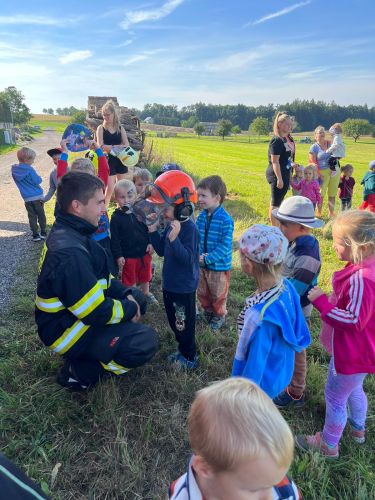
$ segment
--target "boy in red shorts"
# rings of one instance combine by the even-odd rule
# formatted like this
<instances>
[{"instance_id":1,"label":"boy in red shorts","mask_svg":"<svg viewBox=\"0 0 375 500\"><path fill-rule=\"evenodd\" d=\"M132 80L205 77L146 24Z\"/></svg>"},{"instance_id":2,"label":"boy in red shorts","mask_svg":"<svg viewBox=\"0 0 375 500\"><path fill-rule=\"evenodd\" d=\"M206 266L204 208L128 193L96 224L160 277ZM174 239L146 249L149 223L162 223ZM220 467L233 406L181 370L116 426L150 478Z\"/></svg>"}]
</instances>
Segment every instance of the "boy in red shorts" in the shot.
<instances>
[{"instance_id":1,"label":"boy in red shorts","mask_svg":"<svg viewBox=\"0 0 375 500\"><path fill-rule=\"evenodd\" d=\"M111 239L111 248L112 254L120 270L122 283L129 287L139 285L140 290L145 294L149 303L158 304L157 300L154 295L150 293L149 286L152 276L152 259L151 255L153 250L150 240L147 226L136 217L132 210L132 206L136 200L137 196L136 188L133 182L124 179L116 182L114 191L115 197L118 207L112 215L110 223Z\"/></svg>"}]
</instances>

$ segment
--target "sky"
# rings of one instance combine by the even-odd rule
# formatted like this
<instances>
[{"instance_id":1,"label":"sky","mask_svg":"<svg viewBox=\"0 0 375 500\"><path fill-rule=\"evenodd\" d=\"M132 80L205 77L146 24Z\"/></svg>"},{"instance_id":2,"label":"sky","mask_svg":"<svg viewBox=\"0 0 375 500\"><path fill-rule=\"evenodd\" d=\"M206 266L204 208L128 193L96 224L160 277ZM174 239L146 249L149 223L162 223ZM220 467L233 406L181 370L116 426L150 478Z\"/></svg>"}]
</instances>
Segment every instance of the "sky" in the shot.
<instances>
[{"instance_id":1,"label":"sky","mask_svg":"<svg viewBox=\"0 0 375 500\"><path fill-rule=\"evenodd\" d=\"M0 89L13 85L25 95L26 103L35 114L44 108L72 106L86 108L88 95L117 96L121 105L142 109L145 103L175 104L179 107L195 103L262 105L270 103L281 104L294 99L317 99L340 104L362 104L375 105L375 0L232 0L94 0L81 2L69 0L62 2L18 0L14 2L1 1L0 20Z\"/></svg>"}]
</instances>

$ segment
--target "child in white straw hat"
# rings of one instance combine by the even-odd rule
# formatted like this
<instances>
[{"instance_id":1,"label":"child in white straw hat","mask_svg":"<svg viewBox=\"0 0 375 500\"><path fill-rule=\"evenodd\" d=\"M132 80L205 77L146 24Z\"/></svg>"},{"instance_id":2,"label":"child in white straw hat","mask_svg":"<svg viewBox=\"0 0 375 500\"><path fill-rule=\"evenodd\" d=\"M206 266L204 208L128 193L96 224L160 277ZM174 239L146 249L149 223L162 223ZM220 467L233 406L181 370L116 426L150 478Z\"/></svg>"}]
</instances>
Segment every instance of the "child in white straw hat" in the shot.
<instances>
[{"instance_id":1,"label":"child in white straw hat","mask_svg":"<svg viewBox=\"0 0 375 500\"><path fill-rule=\"evenodd\" d=\"M310 199L302 196L294 196L283 201L279 208L274 211L273 216L280 224L280 229L289 242L288 250L284 263L282 273L295 288L299 296L303 314L309 326L312 310L312 305L308 298L308 292L316 285L321 267L321 260L318 240L311 233L312 229L322 227L325 223L315 217L314 205ZM305 396L307 364L306 350L296 353L293 377L288 387L273 400L278 407L301 406L305 403Z\"/></svg>"},{"instance_id":2,"label":"child in white straw hat","mask_svg":"<svg viewBox=\"0 0 375 500\"><path fill-rule=\"evenodd\" d=\"M292 284L281 277L282 266L287 252L288 242L279 228L256 224L249 228L242 236L240 240L240 251L241 267L245 274L255 279L258 289L246 299L244 308L238 317L237 324L239 338L232 370L232 376L242 376L253 380L272 398L276 396L288 386L293 374L295 353L304 350L311 342L309 331L302 313L299 297Z\"/></svg>"}]
</instances>

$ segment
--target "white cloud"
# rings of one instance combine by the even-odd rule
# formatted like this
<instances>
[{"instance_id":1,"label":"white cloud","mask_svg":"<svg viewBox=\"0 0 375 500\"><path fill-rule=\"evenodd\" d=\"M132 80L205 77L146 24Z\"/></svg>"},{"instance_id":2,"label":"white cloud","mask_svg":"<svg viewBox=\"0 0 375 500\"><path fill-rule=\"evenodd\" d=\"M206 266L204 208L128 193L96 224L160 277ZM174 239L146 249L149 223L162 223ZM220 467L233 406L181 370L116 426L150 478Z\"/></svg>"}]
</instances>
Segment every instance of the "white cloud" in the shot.
<instances>
[{"instance_id":1,"label":"white cloud","mask_svg":"<svg viewBox=\"0 0 375 500\"><path fill-rule=\"evenodd\" d=\"M304 79L309 78L315 75L324 71L328 71L328 68L322 67L321 68L317 68L313 70L310 70L302 72L293 72L286 74L286 78L293 80L294 79Z\"/></svg>"},{"instance_id":2,"label":"white cloud","mask_svg":"<svg viewBox=\"0 0 375 500\"><path fill-rule=\"evenodd\" d=\"M172 13L178 6L182 4L186 0L168 0L158 8L146 10L147 9L136 10L127 12L124 20L120 24L121 27L126 30L127 29L134 24L138 24L147 21L156 21L165 17Z\"/></svg>"},{"instance_id":3,"label":"white cloud","mask_svg":"<svg viewBox=\"0 0 375 500\"><path fill-rule=\"evenodd\" d=\"M131 57L125 61L126 62L122 65L125 67L129 66L137 62L144 60L148 58L148 56L144 54L140 54Z\"/></svg>"},{"instance_id":4,"label":"white cloud","mask_svg":"<svg viewBox=\"0 0 375 500\"><path fill-rule=\"evenodd\" d=\"M0 16L0 25L34 25L55 26L62 25L60 17L53 17L39 16L27 14L16 14L18 15L6 16ZM71 22L72 20L63 19L65 24L67 21Z\"/></svg>"},{"instance_id":5,"label":"white cloud","mask_svg":"<svg viewBox=\"0 0 375 500\"><path fill-rule=\"evenodd\" d=\"M116 46L117 47L119 48L128 46L132 44L133 42L132 38L127 40L121 43Z\"/></svg>"},{"instance_id":6,"label":"white cloud","mask_svg":"<svg viewBox=\"0 0 375 500\"><path fill-rule=\"evenodd\" d=\"M283 9L267 15L262 17L259 19L252 22L250 22L244 25L244 27L246 27L252 25L256 25L267 21L278 17L283 16L297 9L307 5L311 3L312 0L305 0L307 1L300 2L292 5Z\"/></svg>"},{"instance_id":7,"label":"white cloud","mask_svg":"<svg viewBox=\"0 0 375 500\"><path fill-rule=\"evenodd\" d=\"M74 51L66 54L60 57L59 60L62 64L65 64L78 61L84 60L89 58L92 57L93 53L89 50L81 50L79 51Z\"/></svg>"}]
</instances>

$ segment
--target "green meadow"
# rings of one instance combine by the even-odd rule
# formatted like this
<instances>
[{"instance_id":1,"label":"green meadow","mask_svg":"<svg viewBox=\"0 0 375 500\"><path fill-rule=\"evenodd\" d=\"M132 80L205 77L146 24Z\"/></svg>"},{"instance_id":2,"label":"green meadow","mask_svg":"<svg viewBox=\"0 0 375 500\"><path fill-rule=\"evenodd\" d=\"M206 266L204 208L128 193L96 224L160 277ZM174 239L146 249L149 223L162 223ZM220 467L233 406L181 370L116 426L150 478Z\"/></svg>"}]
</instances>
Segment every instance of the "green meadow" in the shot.
<instances>
[{"instance_id":1,"label":"green meadow","mask_svg":"<svg viewBox=\"0 0 375 500\"><path fill-rule=\"evenodd\" d=\"M175 343L167 325L163 307L151 307L143 321L156 327L160 335L160 350L151 363L120 378L105 380L86 394L72 394L55 385L54 378L61 361L42 346L37 336L33 316L36 270L39 251L35 248L20 270L23 276L22 285L14 290L11 312L0 325L0 340L2 347L0 371L0 447L4 453L23 467L55 499L161 499L166 497L167 485L185 471L191 451L187 439L186 416L195 391L213 381L229 377L237 340L236 319L245 299L254 289L254 283L242 274L235 253L228 306L229 314L225 328L214 335L204 323L197 324L197 338L200 354L200 367L193 373L180 373L166 364L166 355L174 349ZM235 239L250 225L256 222L266 223L269 200L269 188L264 175L267 162L267 138L252 139L251 143L246 136L226 138L198 138L187 134L171 138L157 138L151 134L147 137L147 147L152 146L154 173L163 161L177 162L197 179L212 174L220 174L227 184L229 193L225 206L235 219ZM303 454L297 451L290 473L300 488L304 499L367 500L375 498L375 385L373 377L368 377L365 386L369 401L366 444L360 446L352 442L347 431L342 438L339 461L328 461L315 454ZM284 414L294 433L311 433L321 430L324 419L324 386L329 358L319 343L319 317L314 313L312 325L313 342L308 351L307 403L303 408L286 410ZM356 143L346 139L348 154L346 160L354 165L354 175L357 181L353 205L358 206L361 200L360 182L369 161L375 158L375 140L365 138ZM320 242L323 264L319 285L330 292L332 272L343 265L334 257L329 231L315 231ZM161 260L156 258L156 277L151 289L161 302ZM297 161L306 165L309 146L297 143ZM49 221L53 222L53 201L47 204Z\"/></svg>"}]
</instances>

